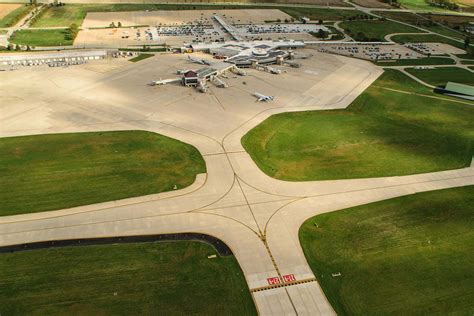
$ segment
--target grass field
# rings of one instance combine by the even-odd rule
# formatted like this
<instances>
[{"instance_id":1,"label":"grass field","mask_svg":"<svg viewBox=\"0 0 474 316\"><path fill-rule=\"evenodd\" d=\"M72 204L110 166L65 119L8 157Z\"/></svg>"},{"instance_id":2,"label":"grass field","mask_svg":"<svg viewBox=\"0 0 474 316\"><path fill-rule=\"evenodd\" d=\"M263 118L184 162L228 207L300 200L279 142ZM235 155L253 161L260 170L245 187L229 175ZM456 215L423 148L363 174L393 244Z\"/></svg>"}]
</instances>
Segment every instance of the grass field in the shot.
<instances>
[{"instance_id":1,"label":"grass field","mask_svg":"<svg viewBox=\"0 0 474 316\"><path fill-rule=\"evenodd\" d=\"M161 10L186 10L199 9L203 10L222 9L238 9L251 8L255 9L276 8L263 5L227 5L223 4L219 5L177 4L68 4L64 6L54 7L49 7L33 25L35 27L68 27L71 23L75 23L80 26L85 17L88 12L111 12L128 11ZM361 14L361 12L352 10L338 10L319 8L289 7L281 6L280 9L290 15L296 18L306 16L313 19L334 20L341 20L344 18Z\"/></svg>"},{"instance_id":2,"label":"grass field","mask_svg":"<svg viewBox=\"0 0 474 316\"><path fill-rule=\"evenodd\" d=\"M285 113L272 116L250 131L243 137L242 144L260 168L268 175L283 180L298 181L357 178L403 175L459 168L468 166L474 153L474 120L468 119L474 116L474 107L463 104L416 95L387 90L391 89L437 96L428 89L395 70L388 70L345 110L337 110Z\"/></svg>"},{"instance_id":3,"label":"grass field","mask_svg":"<svg viewBox=\"0 0 474 316\"><path fill-rule=\"evenodd\" d=\"M306 221L300 229L299 238L308 262L332 305L339 315L473 315L474 308L474 186L417 194L316 216ZM341 277L332 277L331 273L341 272Z\"/></svg>"},{"instance_id":4,"label":"grass field","mask_svg":"<svg viewBox=\"0 0 474 316\"><path fill-rule=\"evenodd\" d=\"M209 315L257 315L244 277L235 256L219 257L210 260L206 256L217 253L214 248L201 242L180 241L168 242L90 246L38 250L0 255L0 312L4 315L109 315L186 315L194 314Z\"/></svg>"},{"instance_id":5,"label":"grass field","mask_svg":"<svg viewBox=\"0 0 474 316\"><path fill-rule=\"evenodd\" d=\"M194 147L164 136L153 133L137 131L109 132L62 134L4 138L0 138L0 172L2 176L0 183L0 216L67 208L76 206L120 199L172 190L175 184L179 189L188 186L194 182L196 174L205 172L205 164L199 153Z\"/></svg>"},{"instance_id":6,"label":"grass field","mask_svg":"<svg viewBox=\"0 0 474 316\"><path fill-rule=\"evenodd\" d=\"M147 54L141 53L143 54L140 54L136 57L130 59L129 61L132 62L137 62L154 56L154 54Z\"/></svg>"},{"instance_id":7,"label":"grass field","mask_svg":"<svg viewBox=\"0 0 474 316\"><path fill-rule=\"evenodd\" d=\"M68 46L74 44L67 29L49 29L41 30L37 29L33 30L24 29L16 31L14 35L10 38L10 42L15 44L44 47L53 46Z\"/></svg>"},{"instance_id":8,"label":"grass field","mask_svg":"<svg viewBox=\"0 0 474 316\"><path fill-rule=\"evenodd\" d=\"M366 41L384 41L384 36L394 33L407 33L411 32L415 33L420 31L416 29L409 26L386 20L370 20L368 21L349 21L341 23L340 25L346 32L357 40Z\"/></svg>"},{"instance_id":9,"label":"grass field","mask_svg":"<svg viewBox=\"0 0 474 316\"><path fill-rule=\"evenodd\" d=\"M393 62L389 62L381 60L375 63L378 65L381 66L398 66L421 65L438 65L442 64L444 65L455 64L454 60L450 58L436 57L428 57L424 58L416 59L411 59L397 60Z\"/></svg>"},{"instance_id":10,"label":"grass field","mask_svg":"<svg viewBox=\"0 0 474 316\"><path fill-rule=\"evenodd\" d=\"M0 20L0 27L3 28L10 27L14 25L22 19L33 7L29 5L24 5L14 10L2 18Z\"/></svg>"},{"instance_id":11,"label":"grass field","mask_svg":"<svg viewBox=\"0 0 474 316\"><path fill-rule=\"evenodd\" d=\"M429 69L418 69L410 68L406 69L406 71L424 81L429 84L436 86L445 85L449 81L471 85L474 85L474 73L470 72L467 70L457 67L439 67L441 68Z\"/></svg>"}]
</instances>

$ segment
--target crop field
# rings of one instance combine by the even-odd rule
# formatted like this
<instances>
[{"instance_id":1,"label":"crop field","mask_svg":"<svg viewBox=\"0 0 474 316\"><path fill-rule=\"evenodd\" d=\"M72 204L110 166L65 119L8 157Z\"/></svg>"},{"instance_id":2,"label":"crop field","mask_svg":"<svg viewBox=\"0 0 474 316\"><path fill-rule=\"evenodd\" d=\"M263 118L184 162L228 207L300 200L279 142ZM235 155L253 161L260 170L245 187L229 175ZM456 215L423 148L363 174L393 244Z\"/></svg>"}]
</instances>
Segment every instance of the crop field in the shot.
<instances>
[{"instance_id":1,"label":"crop field","mask_svg":"<svg viewBox=\"0 0 474 316\"><path fill-rule=\"evenodd\" d=\"M15 34L10 38L10 42L15 44L44 47L53 46L69 46L73 44L73 40L71 39L69 31L66 29L23 29L15 32Z\"/></svg>"},{"instance_id":2,"label":"crop field","mask_svg":"<svg viewBox=\"0 0 474 316\"><path fill-rule=\"evenodd\" d=\"M394 33L416 33L421 31L414 28L405 25L390 21L376 20L371 20L367 21L349 21L341 23L340 25L346 32L357 40L370 41L384 41L384 36Z\"/></svg>"},{"instance_id":3,"label":"crop field","mask_svg":"<svg viewBox=\"0 0 474 316\"><path fill-rule=\"evenodd\" d=\"M131 131L129 132L107 132L45 135L4 138L0 138L0 168L2 175L0 186L0 197L2 201L0 209L0 216L53 210L156 193L173 190L174 186L181 189L193 183L197 174L205 172L205 164L200 154L194 147L164 136L147 132Z\"/></svg>"},{"instance_id":4,"label":"crop field","mask_svg":"<svg viewBox=\"0 0 474 316\"><path fill-rule=\"evenodd\" d=\"M474 186L443 190L421 193L329 213L310 218L300 228L299 237L307 260L325 293L338 315L471 315L474 311ZM336 272L341 272L341 277L331 277Z\"/></svg>"},{"instance_id":5,"label":"crop field","mask_svg":"<svg viewBox=\"0 0 474 316\"><path fill-rule=\"evenodd\" d=\"M165 315L190 314L255 315L256 311L243 274L234 256L218 257L211 260L206 257L217 252L211 245L195 241L179 241L177 242L159 242L135 244L118 244L35 250L24 252L0 254L0 278L2 282L0 289L0 303L2 314L9 315L37 314L42 315L127 315L135 314L146 315L154 314L158 311Z\"/></svg>"},{"instance_id":6,"label":"crop field","mask_svg":"<svg viewBox=\"0 0 474 316\"><path fill-rule=\"evenodd\" d=\"M10 27L14 25L22 19L33 7L28 5L6 4L0 4L0 27L4 28L6 27Z\"/></svg>"},{"instance_id":7,"label":"crop field","mask_svg":"<svg viewBox=\"0 0 474 316\"><path fill-rule=\"evenodd\" d=\"M406 69L410 74L414 75L420 79L432 85L437 86L445 85L449 81L470 85L474 85L474 73L464 69L457 67L439 67L441 68L429 69Z\"/></svg>"},{"instance_id":8,"label":"crop field","mask_svg":"<svg viewBox=\"0 0 474 316\"><path fill-rule=\"evenodd\" d=\"M376 81L345 110L316 111L279 114L272 116L250 131L243 137L242 144L260 168L268 175L279 179L293 181L325 180L405 175L466 167L470 165L474 149L471 144L474 139L474 121L465 119L474 115L474 108L445 99L433 101L432 97L439 96L395 70L387 70L384 74Z\"/></svg>"}]
</instances>

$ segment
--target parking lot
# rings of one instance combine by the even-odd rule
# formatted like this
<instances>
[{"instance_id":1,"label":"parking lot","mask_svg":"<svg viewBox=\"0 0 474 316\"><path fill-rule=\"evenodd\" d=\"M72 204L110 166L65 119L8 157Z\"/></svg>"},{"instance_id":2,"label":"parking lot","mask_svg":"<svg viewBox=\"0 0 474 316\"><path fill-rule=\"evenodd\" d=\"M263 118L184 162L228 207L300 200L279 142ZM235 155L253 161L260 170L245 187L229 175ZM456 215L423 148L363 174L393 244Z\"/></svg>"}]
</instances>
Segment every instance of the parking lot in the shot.
<instances>
[{"instance_id":1,"label":"parking lot","mask_svg":"<svg viewBox=\"0 0 474 316\"><path fill-rule=\"evenodd\" d=\"M318 51L336 54L368 60L379 60L402 59L414 59L423 57L422 54L402 45L389 43L381 44L363 44L341 43L326 43L317 45Z\"/></svg>"}]
</instances>

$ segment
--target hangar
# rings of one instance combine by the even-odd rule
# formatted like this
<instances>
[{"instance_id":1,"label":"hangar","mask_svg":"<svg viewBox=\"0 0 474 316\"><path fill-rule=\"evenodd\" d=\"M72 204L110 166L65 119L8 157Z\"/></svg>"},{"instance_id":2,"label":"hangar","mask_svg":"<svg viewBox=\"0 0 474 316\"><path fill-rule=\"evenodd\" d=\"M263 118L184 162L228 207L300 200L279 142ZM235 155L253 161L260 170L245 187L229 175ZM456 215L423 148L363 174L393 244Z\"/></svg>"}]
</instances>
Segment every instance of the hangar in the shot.
<instances>
[{"instance_id":1,"label":"hangar","mask_svg":"<svg viewBox=\"0 0 474 316\"><path fill-rule=\"evenodd\" d=\"M439 87L435 88L435 92L441 93L445 95L456 97L469 100L474 100L474 86L452 82L448 82L444 88L443 87Z\"/></svg>"}]
</instances>

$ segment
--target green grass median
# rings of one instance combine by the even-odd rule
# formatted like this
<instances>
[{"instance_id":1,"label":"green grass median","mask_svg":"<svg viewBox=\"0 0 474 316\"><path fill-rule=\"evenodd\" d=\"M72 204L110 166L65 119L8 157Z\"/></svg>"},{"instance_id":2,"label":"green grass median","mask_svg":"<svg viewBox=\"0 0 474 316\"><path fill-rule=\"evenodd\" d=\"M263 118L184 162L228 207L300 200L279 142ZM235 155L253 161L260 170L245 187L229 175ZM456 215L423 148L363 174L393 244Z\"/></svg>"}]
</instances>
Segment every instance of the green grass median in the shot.
<instances>
[{"instance_id":1,"label":"green grass median","mask_svg":"<svg viewBox=\"0 0 474 316\"><path fill-rule=\"evenodd\" d=\"M53 210L168 191L188 186L194 182L196 175L206 171L205 164L197 149L181 142L158 134L140 131L124 131L122 132L110 132L59 134L4 138L0 138L0 170L2 177L0 184L0 216Z\"/></svg>"},{"instance_id":2,"label":"green grass median","mask_svg":"<svg viewBox=\"0 0 474 316\"><path fill-rule=\"evenodd\" d=\"M444 99L396 70L387 70L383 75L345 110L310 111L279 114L272 116L250 131L242 139L242 144L262 171L268 175L282 180L295 181L323 180L391 176L395 176L454 169L469 166L474 152L474 121L469 119L474 116L474 110L472 106ZM426 94L424 96L410 93Z\"/></svg>"},{"instance_id":3,"label":"green grass median","mask_svg":"<svg viewBox=\"0 0 474 316\"><path fill-rule=\"evenodd\" d=\"M338 315L470 315L474 313L474 186L416 194L320 215L307 220L300 228L299 238L307 260L325 293ZM331 275L341 273L337 278Z\"/></svg>"},{"instance_id":4,"label":"green grass median","mask_svg":"<svg viewBox=\"0 0 474 316\"><path fill-rule=\"evenodd\" d=\"M217 252L210 245L194 241L166 242L72 247L0 254L0 310L3 315L155 315L256 315L256 311L243 274L234 256L206 258Z\"/></svg>"}]
</instances>

